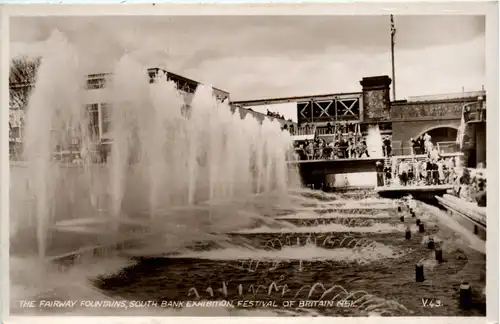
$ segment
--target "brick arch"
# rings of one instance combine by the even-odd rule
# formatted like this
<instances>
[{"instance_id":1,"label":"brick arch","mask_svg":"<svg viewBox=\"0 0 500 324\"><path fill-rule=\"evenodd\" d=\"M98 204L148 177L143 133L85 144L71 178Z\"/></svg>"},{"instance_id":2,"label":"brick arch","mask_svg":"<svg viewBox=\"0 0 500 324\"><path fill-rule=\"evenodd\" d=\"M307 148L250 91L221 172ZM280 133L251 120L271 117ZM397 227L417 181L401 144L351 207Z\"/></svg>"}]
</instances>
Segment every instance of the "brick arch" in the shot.
<instances>
[{"instance_id":1,"label":"brick arch","mask_svg":"<svg viewBox=\"0 0 500 324\"><path fill-rule=\"evenodd\" d=\"M458 129L460 123L460 119L458 118L455 120L413 120L395 121L392 126L393 130L393 148L396 150L402 150L408 154L407 150L408 151L411 146L410 138L416 138L422 134L423 134L434 129L445 128L449 128Z\"/></svg>"},{"instance_id":2,"label":"brick arch","mask_svg":"<svg viewBox=\"0 0 500 324\"><path fill-rule=\"evenodd\" d=\"M441 128L449 128L454 129L458 131L459 128L460 127L453 124L444 124L440 125L434 125L427 128L419 134L414 137L415 138L417 138L433 130Z\"/></svg>"}]
</instances>

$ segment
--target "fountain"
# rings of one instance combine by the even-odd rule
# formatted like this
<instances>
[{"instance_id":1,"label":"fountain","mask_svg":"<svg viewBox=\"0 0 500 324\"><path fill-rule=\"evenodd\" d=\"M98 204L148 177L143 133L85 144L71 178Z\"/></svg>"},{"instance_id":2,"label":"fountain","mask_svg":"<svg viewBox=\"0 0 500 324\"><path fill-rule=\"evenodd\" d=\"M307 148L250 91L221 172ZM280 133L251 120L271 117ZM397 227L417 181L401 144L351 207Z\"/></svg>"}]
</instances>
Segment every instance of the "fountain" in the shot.
<instances>
[{"instance_id":1,"label":"fountain","mask_svg":"<svg viewBox=\"0 0 500 324\"><path fill-rule=\"evenodd\" d=\"M371 125L368 130L368 134L366 139L366 143L369 151L370 157L375 158L382 158L383 156L383 140L381 135L380 130L378 125Z\"/></svg>"},{"instance_id":2,"label":"fountain","mask_svg":"<svg viewBox=\"0 0 500 324\"><path fill-rule=\"evenodd\" d=\"M165 217L173 206L197 204L201 201L240 198L256 193L271 192L286 193L288 178L285 155L292 142L288 133L282 132L278 123L265 120L262 125L250 115L242 120L238 111L232 112L228 104L216 101L211 87L199 84L186 117L181 112L185 104L183 96L164 75L159 74L151 85L146 68L127 55L117 62L112 78L108 80L109 88L95 91L104 91L101 98L109 108L109 128L106 136L112 141L111 155L107 164L94 164L89 157L96 144L93 132L89 128L89 115L83 107L90 91L83 87L84 69L75 51L61 33L55 31L48 41L50 50L45 53L27 109L25 158L28 172L25 186L18 185L11 206L13 218L20 214L34 215L36 222L13 219L17 230L22 231L24 225L35 229L39 257L46 258L51 228L65 220L66 229L77 230L75 225L92 225L86 229L96 231L96 223L106 223L103 234L116 240L120 225L133 220L166 231ZM53 155L57 148L66 150L79 146L81 159L68 164L54 162ZM27 201L32 196L35 203L33 210L19 210L28 205L19 201Z\"/></svg>"}]
</instances>

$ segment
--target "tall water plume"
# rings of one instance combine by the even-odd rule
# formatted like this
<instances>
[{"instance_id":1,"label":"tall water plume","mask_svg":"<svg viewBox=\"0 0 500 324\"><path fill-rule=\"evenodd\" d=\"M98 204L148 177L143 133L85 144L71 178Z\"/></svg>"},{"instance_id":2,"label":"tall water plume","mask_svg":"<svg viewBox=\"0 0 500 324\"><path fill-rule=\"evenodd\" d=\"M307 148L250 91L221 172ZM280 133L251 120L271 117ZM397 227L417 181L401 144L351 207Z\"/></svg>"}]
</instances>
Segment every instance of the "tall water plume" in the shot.
<instances>
[{"instance_id":1,"label":"tall water plume","mask_svg":"<svg viewBox=\"0 0 500 324\"><path fill-rule=\"evenodd\" d=\"M36 236L38 244L38 252L41 257L45 256L46 245L49 223L53 219L55 210L54 201L58 198L56 188L60 179L60 171L52 162L54 152L59 148L66 148L73 143L72 139L86 130L83 122L84 114L81 95L83 75L80 70L78 57L74 49L60 32L54 31L48 40L42 62L39 68L35 87L30 97L27 109L25 135L24 157L28 160L28 176L31 193L36 197L34 214L36 218Z\"/></svg>"},{"instance_id":2,"label":"tall water plume","mask_svg":"<svg viewBox=\"0 0 500 324\"><path fill-rule=\"evenodd\" d=\"M289 133L281 131L279 123L265 120L262 124L249 114L242 120L239 109L233 112L229 104L219 102L214 96L212 87L199 84L188 108L183 94L161 72L152 83L145 67L126 55L118 61L106 89L87 90L83 87L85 79L82 66L73 48L60 33L55 32L48 41L50 49L44 56L29 104L26 129L26 157L29 163L29 179L32 187L23 195L25 199L34 195L36 203L35 209L38 252L41 257L46 253L49 229L58 219L99 217L112 222L111 233L124 218L135 217L147 211L150 219L161 222L168 213L163 212L175 205L191 205L203 200L238 199L257 192L276 191L285 193L288 183L285 155L292 142ZM111 154L106 164L98 165L92 162L92 154L99 145L94 129L89 128L90 119L84 104L94 103L99 99L99 110L102 116L105 102L109 111L107 115L108 129L101 129L98 133L111 141ZM52 152L69 146L80 147L82 159L75 165L61 164L54 161ZM100 118L99 125L104 126L105 122Z\"/></svg>"}]
</instances>

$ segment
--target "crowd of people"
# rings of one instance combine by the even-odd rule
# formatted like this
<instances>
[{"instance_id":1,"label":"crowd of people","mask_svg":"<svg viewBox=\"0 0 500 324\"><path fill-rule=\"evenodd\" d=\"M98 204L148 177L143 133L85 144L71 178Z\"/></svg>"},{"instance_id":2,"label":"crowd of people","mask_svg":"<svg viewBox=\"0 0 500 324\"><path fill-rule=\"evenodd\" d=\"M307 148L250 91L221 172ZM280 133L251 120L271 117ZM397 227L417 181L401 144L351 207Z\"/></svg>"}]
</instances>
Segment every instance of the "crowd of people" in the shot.
<instances>
[{"instance_id":1,"label":"crowd of people","mask_svg":"<svg viewBox=\"0 0 500 324\"><path fill-rule=\"evenodd\" d=\"M325 139L320 138L316 138L312 140L306 140L302 142L298 141L295 144L295 152L300 160L315 160L336 159L355 158L370 157L366 141L361 135L355 135L354 133L350 133L345 136L342 134L338 136L334 136L332 142L331 140L328 144Z\"/></svg>"},{"instance_id":2,"label":"crowd of people","mask_svg":"<svg viewBox=\"0 0 500 324\"><path fill-rule=\"evenodd\" d=\"M279 114L280 113L273 112L269 110L267 110L267 116L268 116L281 119L285 119L285 117L284 116Z\"/></svg>"},{"instance_id":3,"label":"crowd of people","mask_svg":"<svg viewBox=\"0 0 500 324\"><path fill-rule=\"evenodd\" d=\"M438 185L447 183L451 183L454 179L453 174L456 167L455 159L451 157L443 157L439 151L438 147L433 144L430 135L426 133L421 137L416 140L411 139L413 150L413 154L418 155L426 154L425 158L417 158L413 156L408 158L400 159L393 162L390 169L386 166L384 170L386 178L386 182L393 183L398 180L399 184L404 186L409 185Z\"/></svg>"},{"instance_id":4,"label":"crowd of people","mask_svg":"<svg viewBox=\"0 0 500 324\"><path fill-rule=\"evenodd\" d=\"M323 138L317 138L309 140L295 142L295 150L301 160L320 159L355 158L370 157L365 137L360 133L359 128L356 131L356 124L346 124L335 127L328 123L325 129L324 135L333 135L333 139L328 141ZM288 130L291 135L313 135L315 129L313 125L303 124L295 128L293 124L289 125L284 124L283 130ZM392 152L392 145L390 137L387 136L383 138L382 150L385 157L391 156ZM331 138L331 136L326 136L326 138Z\"/></svg>"},{"instance_id":5,"label":"crowd of people","mask_svg":"<svg viewBox=\"0 0 500 324\"><path fill-rule=\"evenodd\" d=\"M396 178L400 185L439 185L452 183L456 177L455 173L457 165L454 157L439 157L434 159L427 157L424 159L402 159L396 162L395 166L390 168L386 167L384 170L386 178L386 183L395 183L391 180Z\"/></svg>"},{"instance_id":6,"label":"crowd of people","mask_svg":"<svg viewBox=\"0 0 500 324\"><path fill-rule=\"evenodd\" d=\"M478 206L482 207L486 207L486 176L483 172L484 169L480 168L479 169L471 170L467 168L463 168L461 173L459 177L453 182L453 189L452 191L454 195L464 200L477 203Z\"/></svg>"},{"instance_id":7,"label":"crowd of people","mask_svg":"<svg viewBox=\"0 0 500 324\"><path fill-rule=\"evenodd\" d=\"M378 178L378 182L387 185L396 184L404 186L413 185L452 185L454 195L468 201L475 201L480 206L486 206L486 179L481 168L472 171L460 165L460 157L443 156L432 142L430 135L426 134L424 136L412 142L415 155L425 154L424 158L414 156L394 161L391 166L387 165L383 166L379 161L377 164Z\"/></svg>"}]
</instances>

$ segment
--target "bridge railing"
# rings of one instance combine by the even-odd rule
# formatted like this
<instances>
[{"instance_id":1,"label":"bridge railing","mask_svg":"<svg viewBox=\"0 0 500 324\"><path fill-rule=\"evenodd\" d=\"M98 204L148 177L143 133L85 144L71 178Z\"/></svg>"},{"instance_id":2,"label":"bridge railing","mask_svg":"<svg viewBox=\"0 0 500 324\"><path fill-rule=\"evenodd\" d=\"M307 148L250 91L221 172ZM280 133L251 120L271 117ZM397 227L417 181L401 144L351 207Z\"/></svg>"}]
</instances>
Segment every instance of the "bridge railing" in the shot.
<instances>
[{"instance_id":1,"label":"bridge railing","mask_svg":"<svg viewBox=\"0 0 500 324\"><path fill-rule=\"evenodd\" d=\"M351 159L370 158L370 152L365 152L361 153L355 150L351 151L348 150L348 146L338 146L334 148L329 147L321 148L316 148L309 150L306 148L301 149L296 147L295 152L295 156L294 161L299 160L316 160L326 160L347 159Z\"/></svg>"},{"instance_id":2,"label":"bridge railing","mask_svg":"<svg viewBox=\"0 0 500 324\"><path fill-rule=\"evenodd\" d=\"M376 172L379 178L383 179L383 186L388 187L413 186L422 186L445 185L449 186L454 185L457 177L453 170L445 169L441 171L439 170L417 170L409 169L408 172L402 173L396 172L395 174L392 169L385 172ZM379 182L377 186L382 186Z\"/></svg>"}]
</instances>

